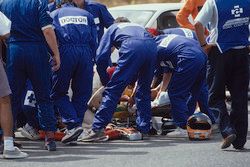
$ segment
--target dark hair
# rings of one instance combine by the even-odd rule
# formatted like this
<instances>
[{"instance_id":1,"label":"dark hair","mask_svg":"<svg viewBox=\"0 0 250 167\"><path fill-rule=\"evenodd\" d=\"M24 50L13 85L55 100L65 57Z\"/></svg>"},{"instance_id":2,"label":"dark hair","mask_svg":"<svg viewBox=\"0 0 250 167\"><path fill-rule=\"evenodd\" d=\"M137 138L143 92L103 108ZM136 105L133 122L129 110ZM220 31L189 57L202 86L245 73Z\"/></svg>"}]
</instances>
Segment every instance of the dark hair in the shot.
<instances>
[{"instance_id":1,"label":"dark hair","mask_svg":"<svg viewBox=\"0 0 250 167\"><path fill-rule=\"evenodd\" d=\"M114 22L115 23L129 22L130 22L128 18L124 17L117 17Z\"/></svg>"}]
</instances>

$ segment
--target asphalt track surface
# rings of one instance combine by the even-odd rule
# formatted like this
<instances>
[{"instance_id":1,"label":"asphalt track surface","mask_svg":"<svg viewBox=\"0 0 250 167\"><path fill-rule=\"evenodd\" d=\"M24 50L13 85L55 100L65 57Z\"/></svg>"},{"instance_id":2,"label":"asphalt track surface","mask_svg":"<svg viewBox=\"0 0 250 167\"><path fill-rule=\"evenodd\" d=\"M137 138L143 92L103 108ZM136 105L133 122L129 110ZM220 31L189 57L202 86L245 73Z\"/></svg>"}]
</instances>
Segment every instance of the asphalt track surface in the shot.
<instances>
[{"instance_id":1,"label":"asphalt track surface","mask_svg":"<svg viewBox=\"0 0 250 167\"><path fill-rule=\"evenodd\" d=\"M220 146L222 139L219 133L214 135L211 140L205 141L190 141L187 139L170 139L164 136L151 137L141 141L127 141L123 140L111 141L100 143L80 143L76 146L66 146L58 142L57 152L49 152L43 149L43 141L31 141L19 139L23 146L23 150L30 154L29 158L21 160L8 160L0 159L0 167L129 167L206 167L250 167L250 127L249 125L248 140L245 151L236 151L231 147L225 150L221 150ZM250 121L250 111L248 117Z\"/></svg>"}]
</instances>

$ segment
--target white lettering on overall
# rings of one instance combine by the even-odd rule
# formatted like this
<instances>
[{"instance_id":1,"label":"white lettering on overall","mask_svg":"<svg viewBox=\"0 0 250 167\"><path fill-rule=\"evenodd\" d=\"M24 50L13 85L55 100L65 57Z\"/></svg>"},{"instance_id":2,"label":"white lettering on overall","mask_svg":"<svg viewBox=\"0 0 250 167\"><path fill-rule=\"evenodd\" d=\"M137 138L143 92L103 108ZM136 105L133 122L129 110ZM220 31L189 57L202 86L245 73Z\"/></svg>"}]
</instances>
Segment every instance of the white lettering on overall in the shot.
<instances>
[{"instance_id":1,"label":"white lettering on overall","mask_svg":"<svg viewBox=\"0 0 250 167\"><path fill-rule=\"evenodd\" d=\"M67 25L68 24L77 24L88 25L88 22L87 17L83 16L64 16L66 17L59 18L60 25L63 26Z\"/></svg>"}]
</instances>

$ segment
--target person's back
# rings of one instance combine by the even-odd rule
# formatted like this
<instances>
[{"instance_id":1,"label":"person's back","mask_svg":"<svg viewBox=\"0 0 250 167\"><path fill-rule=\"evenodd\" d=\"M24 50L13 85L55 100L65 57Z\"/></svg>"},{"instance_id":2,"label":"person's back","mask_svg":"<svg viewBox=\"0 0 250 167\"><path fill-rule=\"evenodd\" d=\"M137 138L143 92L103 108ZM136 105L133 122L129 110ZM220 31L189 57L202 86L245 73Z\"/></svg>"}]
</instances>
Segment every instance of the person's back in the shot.
<instances>
[{"instance_id":1,"label":"person's back","mask_svg":"<svg viewBox=\"0 0 250 167\"><path fill-rule=\"evenodd\" d=\"M106 6L100 3L92 1L87 1L85 0L85 2L84 9L91 13L94 17L94 21L97 27L98 37L98 43L100 40L104 33L104 29L109 27L114 23L114 19L107 9Z\"/></svg>"},{"instance_id":2,"label":"person's back","mask_svg":"<svg viewBox=\"0 0 250 167\"><path fill-rule=\"evenodd\" d=\"M6 16L12 21L11 34L9 40L9 42L44 42L45 40L41 28L42 27L47 24L48 21L51 21L51 18L46 15L42 14L44 7L41 5L47 5L47 3L41 3L41 1L47 1L45 0L4 0L0 5L0 10L3 11Z\"/></svg>"},{"instance_id":3,"label":"person's back","mask_svg":"<svg viewBox=\"0 0 250 167\"><path fill-rule=\"evenodd\" d=\"M168 28L170 29L165 29L160 31L161 34L174 34L187 37L187 38L191 38L192 39L197 40L197 37L194 31L191 30L186 28Z\"/></svg>"},{"instance_id":4,"label":"person's back","mask_svg":"<svg viewBox=\"0 0 250 167\"><path fill-rule=\"evenodd\" d=\"M62 139L62 143L66 143L75 142L82 132L83 131L81 126L83 122L84 114L87 109L87 103L92 94L93 72L93 59L95 55L97 43L97 37L96 26L92 15L87 11L74 6L72 3L67 3L62 5L62 8L58 9L53 13L51 14L53 18L53 23L59 44L59 49L62 56L61 62L62 66L60 70L52 73L52 83L53 85L51 93L51 98L64 119L63 121L67 126L67 132ZM69 100L68 91L69 87L71 88L73 93L72 100Z\"/></svg>"},{"instance_id":5,"label":"person's back","mask_svg":"<svg viewBox=\"0 0 250 167\"><path fill-rule=\"evenodd\" d=\"M121 23L114 24L108 28L101 41L97 50L96 62L97 66L97 70L100 75L101 80L103 85L105 85L109 80L108 76L107 76L105 71L107 67L109 64L109 58L111 54L111 47L114 47L113 46L117 49L119 49L119 53L124 52L125 47L127 51L138 50L146 49L142 46L144 45L144 41L153 41L152 37L151 36L145 29L145 28L137 24L128 22L123 22ZM137 38L137 42L132 43L127 41L131 40L136 40ZM105 79L101 77L106 76ZM133 44L132 45L134 46L127 46L129 45Z\"/></svg>"},{"instance_id":6,"label":"person's back","mask_svg":"<svg viewBox=\"0 0 250 167\"><path fill-rule=\"evenodd\" d=\"M65 4L64 7L61 8L55 11L55 13L52 13L54 19L53 24L55 28L56 34L59 42L59 46L66 45L87 45L94 49L95 47L96 49L96 27L93 20L93 16L88 12L79 8L77 8L69 4Z\"/></svg>"},{"instance_id":7,"label":"person's back","mask_svg":"<svg viewBox=\"0 0 250 167\"><path fill-rule=\"evenodd\" d=\"M158 45L157 52L158 50L158 62L157 64L162 66L164 71L163 82L161 87L161 91L168 89L168 93L171 103L171 113L174 121L178 128L172 132L167 134L168 137L187 137L187 131L185 130L189 113L194 112L190 110L190 101L188 100L190 96L194 97L194 101L196 101L202 85L205 81L206 63L206 56L202 49L195 40L181 36L173 34L171 35L162 35L156 38L156 42Z\"/></svg>"},{"instance_id":8,"label":"person's back","mask_svg":"<svg viewBox=\"0 0 250 167\"><path fill-rule=\"evenodd\" d=\"M110 27L109 27L107 31L110 36L112 43L118 50L121 46L122 42L128 39L133 38L143 39L146 38L146 39L148 38L152 39L149 33L141 26L137 24L133 23L120 23L118 24L114 24ZM101 49L101 45L105 45L105 43L103 42L99 44ZM105 41L104 39L103 41Z\"/></svg>"},{"instance_id":9,"label":"person's back","mask_svg":"<svg viewBox=\"0 0 250 167\"><path fill-rule=\"evenodd\" d=\"M205 57L205 54L202 49L199 45L198 42L192 39L187 38L183 36L173 34L171 35L161 35L156 38L156 42L158 46L158 53L159 59L166 61L171 61L174 67L176 67L177 63L180 59L196 59L198 55L203 54L204 54Z\"/></svg>"}]
</instances>

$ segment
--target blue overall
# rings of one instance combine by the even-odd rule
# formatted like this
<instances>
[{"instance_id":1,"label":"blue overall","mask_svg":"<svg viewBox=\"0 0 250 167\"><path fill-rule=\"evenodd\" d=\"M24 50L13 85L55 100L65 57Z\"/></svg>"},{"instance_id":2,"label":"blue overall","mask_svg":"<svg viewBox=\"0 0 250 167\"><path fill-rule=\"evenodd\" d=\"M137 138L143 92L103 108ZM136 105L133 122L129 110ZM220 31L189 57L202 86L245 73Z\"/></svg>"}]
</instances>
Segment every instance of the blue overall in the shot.
<instances>
[{"instance_id":1,"label":"blue overall","mask_svg":"<svg viewBox=\"0 0 250 167\"><path fill-rule=\"evenodd\" d=\"M123 91L126 87L135 77L138 79L138 83L135 98L136 98L137 112L137 120L136 118L137 127L142 133L146 133L150 130L151 110L150 102L151 98L150 86L153 76L153 71L155 67L157 49L154 41L144 28L136 24L130 23L121 23L112 25L108 28L106 33L103 36L98 49L96 58L97 70L100 76L101 81L104 86L106 86L103 96L102 103L95 116L93 126L94 131L105 127L111 120ZM110 81L106 70L109 64L111 53L111 46L115 46L119 51L118 65Z\"/></svg>"},{"instance_id":2,"label":"blue overall","mask_svg":"<svg viewBox=\"0 0 250 167\"><path fill-rule=\"evenodd\" d=\"M213 111L209 109L208 104L208 87L206 82L204 82L202 86L200 94L197 100L199 106L201 111L202 112L209 116L210 120L211 118L212 123L215 123L215 118L212 112ZM197 36L196 36L195 32L189 29L183 28L169 28L171 29L166 29L161 31L165 34L174 34L184 36L192 39L197 40ZM189 111L188 115L191 116L194 112L196 108L196 102L191 95L189 101L190 102L188 108L189 106Z\"/></svg>"},{"instance_id":3,"label":"blue overall","mask_svg":"<svg viewBox=\"0 0 250 167\"><path fill-rule=\"evenodd\" d=\"M199 45L197 41L181 36L172 34L174 35L161 35L155 39L158 46L158 63L168 65L164 68L170 68L172 71L172 77L168 86L168 92L171 103L171 113L174 121L177 126L181 127L185 127L189 116L191 112L189 106L190 101L186 101L191 94L194 100L196 101L200 93L201 88L205 81L206 73L206 54L202 50Z\"/></svg>"},{"instance_id":4,"label":"blue overall","mask_svg":"<svg viewBox=\"0 0 250 167\"><path fill-rule=\"evenodd\" d=\"M97 35L96 30L96 26L94 23L93 16L88 12L79 8L73 6L68 3L61 8L56 10L52 13L53 17L53 24L57 37L59 45L59 49L61 57L61 68L57 71L53 73L52 81L53 83L51 97L56 106L61 114L64 123L68 124L68 130L73 128L81 125L83 121L84 114L87 109L87 103L92 93L93 71L93 59L94 59L97 46L96 37ZM73 93L72 99L70 100L68 95L68 90L71 85Z\"/></svg>"},{"instance_id":5,"label":"blue overall","mask_svg":"<svg viewBox=\"0 0 250 167\"><path fill-rule=\"evenodd\" d=\"M109 27L110 26L114 23L114 19L107 9L106 6L100 3L92 1L85 0L84 9L85 10L92 14L94 18L94 21L96 25L97 30L97 34L98 44L100 40L104 33L104 29ZM49 8L51 12L55 10L56 10L56 2L53 2L49 4ZM64 6L63 4L62 6Z\"/></svg>"},{"instance_id":6,"label":"blue overall","mask_svg":"<svg viewBox=\"0 0 250 167\"><path fill-rule=\"evenodd\" d=\"M37 129L40 129L38 122L38 108L36 100L34 91L30 81L28 80L26 84L26 87L23 93L22 102L22 111L25 116L26 120L27 123L31 126Z\"/></svg>"},{"instance_id":7,"label":"blue overall","mask_svg":"<svg viewBox=\"0 0 250 167\"><path fill-rule=\"evenodd\" d=\"M228 0L226 3L221 0L215 0L216 8L218 11L218 23L217 27L218 35L216 39L217 47L213 47L210 52L208 58L208 75L207 79L209 87L209 106L210 108L220 112L220 127L221 133L224 138L232 134L236 134L236 140L232 143L235 148L242 149L247 140L248 124L248 95L249 73L249 63L248 65L249 50L247 46L249 46L249 32L250 0L237 0L239 1ZM225 102L225 86L229 90L232 102L232 110L229 115Z\"/></svg>"},{"instance_id":8,"label":"blue overall","mask_svg":"<svg viewBox=\"0 0 250 167\"><path fill-rule=\"evenodd\" d=\"M102 35L103 37L104 32L104 28L108 28L109 27L114 23L114 19L107 9L106 6L100 3L92 1L89 1L85 0L85 2L84 9L86 10L93 15L95 24L96 24L97 28L97 33L98 43L100 42Z\"/></svg>"},{"instance_id":9,"label":"blue overall","mask_svg":"<svg viewBox=\"0 0 250 167\"><path fill-rule=\"evenodd\" d=\"M56 121L54 115L52 104L49 97L51 89L51 68L49 63L49 59L46 42L41 29L46 27L52 25L52 20L48 13L48 4L47 0L38 1L34 0L25 1L21 0L5 0L0 5L0 9L12 22L11 31L11 35L8 41L8 49L7 72L12 92L12 109L14 122L16 122L16 117L21 108L22 103L21 100L22 94L25 89L26 80L29 78L33 86L38 106L38 116L41 129L47 131L56 131Z\"/></svg>"},{"instance_id":10,"label":"blue overall","mask_svg":"<svg viewBox=\"0 0 250 167\"><path fill-rule=\"evenodd\" d=\"M52 12L55 10L56 10L56 1L49 3L48 6L49 11Z\"/></svg>"}]
</instances>

